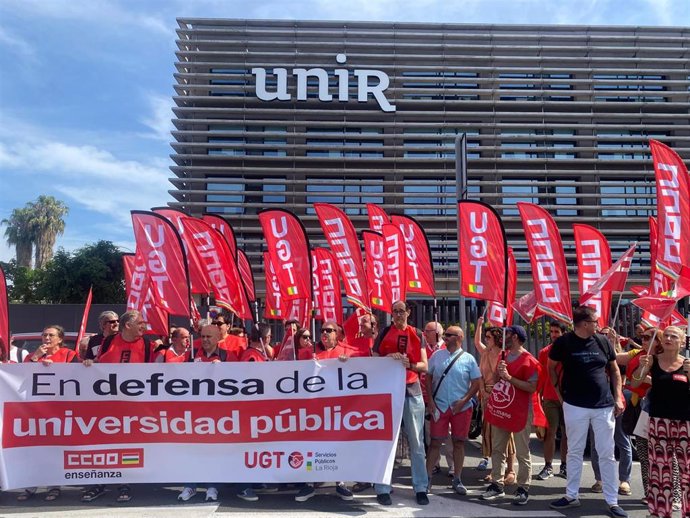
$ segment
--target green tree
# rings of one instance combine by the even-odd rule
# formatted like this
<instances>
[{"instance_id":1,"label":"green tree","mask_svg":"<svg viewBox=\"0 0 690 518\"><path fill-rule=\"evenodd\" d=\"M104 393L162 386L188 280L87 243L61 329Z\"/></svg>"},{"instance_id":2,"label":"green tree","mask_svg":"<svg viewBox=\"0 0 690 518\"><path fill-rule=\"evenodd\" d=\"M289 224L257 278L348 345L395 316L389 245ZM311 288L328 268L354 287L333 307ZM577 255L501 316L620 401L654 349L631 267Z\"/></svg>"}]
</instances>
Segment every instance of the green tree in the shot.
<instances>
[{"instance_id":1,"label":"green tree","mask_svg":"<svg viewBox=\"0 0 690 518\"><path fill-rule=\"evenodd\" d=\"M18 266L30 269L32 265L33 237L32 229L30 224L31 216L30 210L26 207L19 209L13 209L11 216L7 219L3 219L1 223L6 226L4 235L8 244L15 247L16 255L16 262Z\"/></svg>"},{"instance_id":2,"label":"green tree","mask_svg":"<svg viewBox=\"0 0 690 518\"><path fill-rule=\"evenodd\" d=\"M64 233L65 225L64 218L69 211L68 207L62 202L56 199L52 196L44 195L40 195L36 201L28 204L28 208L30 212L30 228L31 226L35 247L35 267L39 269L44 267L52 257L55 243L57 236Z\"/></svg>"},{"instance_id":3,"label":"green tree","mask_svg":"<svg viewBox=\"0 0 690 518\"><path fill-rule=\"evenodd\" d=\"M46 266L42 281L38 287L36 295L38 299L54 303L83 303L86 299L90 286L93 286L93 303L121 303L125 302L124 277L122 258L122 253L112 242L103 240L93 244L87 245L70 254L60 248L53 258Z\"/></svg>"},{"instance_id":4,"label":"green tree","mask_svg":"<svg viewBox=\"0 0 690 518\"><path fill-rule=\"evenodd\" d=\"M22 266L18 265L16 260L12 260L7 263L3 262L2 265L6 275L8 288L8 298L11 303L38 303L42 302L37 298L37 287L41 284L43 277L43 270L35 270Z\"/></svg>"}]
</instances>

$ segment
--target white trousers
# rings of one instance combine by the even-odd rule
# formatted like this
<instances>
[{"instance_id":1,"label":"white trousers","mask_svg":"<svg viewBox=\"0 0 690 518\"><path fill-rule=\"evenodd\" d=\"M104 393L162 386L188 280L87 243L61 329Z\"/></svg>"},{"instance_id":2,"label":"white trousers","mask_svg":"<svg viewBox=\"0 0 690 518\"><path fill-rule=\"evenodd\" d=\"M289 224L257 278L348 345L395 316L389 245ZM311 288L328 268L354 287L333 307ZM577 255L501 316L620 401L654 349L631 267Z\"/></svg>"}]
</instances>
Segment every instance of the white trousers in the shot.
<instances>
[{"instance_id":1,"label":"white trousers","mask_svg":"<svg viewBox=\"0 0 690 518\"><path fill-rule=\"evenodd\" d=\"M586 408L574 406L564 402L563 410L567 436L568 440L566 497L570 499L578 498L582 471L584 449L585 449L589 429L591 425L596 438L596 450L599 456L599 462L605 501L609 506L616 505L618 501L618 481L616 463L614 453L614 432L615 428L614 407L596 408Z\"/></svg>"}]
</instances>

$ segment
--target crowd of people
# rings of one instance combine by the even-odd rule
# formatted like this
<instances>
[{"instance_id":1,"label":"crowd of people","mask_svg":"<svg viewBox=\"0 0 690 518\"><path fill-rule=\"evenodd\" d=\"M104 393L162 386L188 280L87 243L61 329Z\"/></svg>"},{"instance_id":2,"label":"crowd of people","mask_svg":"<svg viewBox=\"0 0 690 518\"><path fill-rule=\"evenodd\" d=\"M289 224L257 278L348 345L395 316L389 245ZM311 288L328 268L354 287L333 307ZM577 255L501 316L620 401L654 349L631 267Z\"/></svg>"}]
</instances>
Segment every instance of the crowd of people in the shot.
<instances>
[{"instance_id":1,"label":"crowd of people","mask_svg":"<svg viewBox=\"0 0 690 518\"><path fill-rule=\"evenodd\" d=\"M545 464L534 478L539 482L556 475L566 479L565 495L549 505L559 510L578 506L584 453L589 439L596 482L591 491L602 493L610 516L628 516L618 503L618 495L631 495L633 435L644 483L639 493L653 517L670 518L675 508L690 518L690 360L681 355L685 342L685 330L672 326L663 329L638 327L635 339L621 338L610 328L599 329L596 310L582 306L574 310L572 331L557 321L549 324L551 343L540 351L536 359L524 347L529 337L523 326L487 327L481 317L476 323L474 339L477 358L463 349L464 329L453 324L446 329L438 322L428 322L421 331L408 323L412 308L403 300L393 303L391 324L380 330L374 314L360 315L356 334L347 336L342 326L333 321L322 322L317 339L296 321L285 322L286 338L279 344L272 342L271 326L263 322L254 325L248 335L243 327L233 327L225 314L199 323L193 343L189 328L175 326L164 340L150 340L142 314L131 310L119 316L109 310L99 315L100 332L79 344L78 352L64 346L64 329L57 324L45 327L41 344L31 355L11 345L8 362L81 362L88 367L94 363L215 362L332 359L384 355L402 363L406 371L402 427L408 442L412 484L417 504L428 505L433 475L438 472L441 453L446 457L452 487L459 496L469 494L462 479L467 439L473 417L481 414L482 458L476 469L489 472L481 500L504 498L507 486L516 485L511 503L522 506L528 503L533 471L530 444L534 430L543 442ZM334 492L344 500L353 500L353 492L367 491L372 484L338 482ZM255 484L236 484L236 496L246 501L258 501ZM372 485L378 504L392 505L391 485ZM315 484L296 484L295 501L305 502L315 494ZM85 486L81 501L90 502L105 494L104 485ZM185 483L178 498L186 502L197 493L197 483ZM117 487L118 502L131 500L129 485ZM44 497L48 502L60 497L60 487L48 487ZM206 483L206 500L218 500L218 488ZM34 498L37 488L25 488L17 500ZM560 434L560 465L557 473L553 463Z\"/></svg>"}]
</instances>

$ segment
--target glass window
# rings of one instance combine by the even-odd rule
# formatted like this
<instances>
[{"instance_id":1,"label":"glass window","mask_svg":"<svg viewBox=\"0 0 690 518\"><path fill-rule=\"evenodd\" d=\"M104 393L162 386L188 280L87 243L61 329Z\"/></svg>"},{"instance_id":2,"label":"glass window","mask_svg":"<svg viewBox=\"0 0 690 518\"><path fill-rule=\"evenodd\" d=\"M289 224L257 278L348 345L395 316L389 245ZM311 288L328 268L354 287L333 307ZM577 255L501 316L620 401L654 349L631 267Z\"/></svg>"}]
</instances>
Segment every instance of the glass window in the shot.
<instances>
[{"instance_id":1,"label":"glass window","mask_svg":"<svg viewBox=\"0 0 690 518\"><path fill-rule=\"evenodd\" d=\"M367 215L366 207L367 203L383 204L383 178L367 178L367 180L373 180L380 183L353 184L345 185L332 178L311 178L306 187L306 201L307 205L306 214L311 215L316 214L312 204L319 202L329 203L341 206L346 205L343 209L347 215Z\"/></svg>"},{"instance_id":2,"label":"glass window","mask_svg":"<svg viewBox=\"0 0 690 518\"><path fill-rule=\"evenodd\" d=\"M522 185L507 185L504 183L501 184L501 191L503 195L502 203L505 206L502 210L502 214L508 216L520 215L515 203L519 202L526 202L538 204L539 202L538 194L539 192L536 180L521 180Z\"/></svg>"}]
</instances>

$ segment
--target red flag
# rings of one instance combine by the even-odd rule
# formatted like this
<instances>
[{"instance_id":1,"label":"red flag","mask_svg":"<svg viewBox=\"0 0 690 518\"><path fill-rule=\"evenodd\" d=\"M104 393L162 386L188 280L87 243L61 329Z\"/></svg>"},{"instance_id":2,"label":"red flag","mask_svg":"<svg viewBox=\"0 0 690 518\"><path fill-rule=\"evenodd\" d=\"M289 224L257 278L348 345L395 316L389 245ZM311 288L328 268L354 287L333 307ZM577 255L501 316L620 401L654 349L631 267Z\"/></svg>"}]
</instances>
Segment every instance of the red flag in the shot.
<instances>
[{"instance_id":1,"label":"red flag","mask_svg":"<svg viewBox=\"0 0 690 518\"><path fill-rule=\"evenodd\" d=\"M266 287L266 293L264 317L267 319L283 320L282 308L284 303L279 282L271 261L270 255L267 251L263 253Z\"/></svg>"},{"instance_id":2,"label":"red flag","mask_svg":"<svg viewBox=\"0 0 690 518\"><path fill-rule=\"evenodd\" d=\"M676 306L676 300L671 298L654 296L648 296L632 300L633 304L656 317L662 322L670 318Z\"/></svg>"},{"instance_id":3,"label":"red flag","mask_svg":"<svg viewBox=\"0 0 690 518\"><path fill-rule=\"evenodd\" d=\"M156 304L165 309L168 314L190 316L189 301L191 297L188 275L187 263L183 249L182 241L174 227L167 219L154 213L141 211L131 211L137 250L141 252L151 284Z\"/></svg>"},{"instance_id":4,"label":"red flag","mask_svg":"<svg viewBox=\"0 0 690 518\"><path fill-rule=\"evenodd\" d=\"M387 271L386 249L384 238L380 233L368 230L362 232L366 256L366 269L367 281L370 291L370 299L372 307L390 313L392 304L390 282Z\"/></svg>"},{"instance_id":5,"label":"red flag","mask_svg":"<svg viewBox=\"0 0 690 518\"><path fill-rule=\"evenodd\" d=\"M311 299L312 288L311 283L311 256L308 239L304 227L295 215L282 209L271 209L259 212L259 218L266 241L268 252L284 296L287 300L298 299Z\"/></svg>"},{"instance_id":6,"label":"red flag","mask_svg":"<svg viewBox=\"0 0 690 518\"><path fill-rule=\"evenodd\" d=\"M671 325L679 327L687 327L688 322L686 318L676 310L674 310L670 318L671 321L670 324Z\"/></svg>"},{"instance_id":7,"label":"red flag","mask_svg":"<svg viewBox=\"0 0 690 518\"><path fill-rule=\"evenodd\" d=\"M382 226L382 232L385 248L385 255L386 273L388 278L390 289L390 299L392 303L405 300L408 286L407 279L408 270L405 266L405 244L403 235L401 229L396 225L392 223L387 223Z\"/></svg>"},{"instance_id":8,"label":"red flag","mask_svg":"<svg viewBox=\"0 0 690 518\"><path fill-rule=\"evenodd\" d=\"M254 302L256 301L256 295L254 275L246 253L243 250L237 249L237 264L242 282L245 288L249 301Z\"/></svg>"},{"instance_id":9,"label":"red flag","mask_svg":"<svg viewBox=\"0 0 690 518\"><path fill-rule=\"evenodd\" d=\"M513 304L515 300L517 289L517 267L512 247L508 247L508 293L507 298L508 306L507 313L503 303L492 301L488 302L487 315L487 321L493 325L498 327L502 327L513 322L514 311Z\"/></svg>"},{"instance_id":10,"label":"red flag","mask_svg":"<svg viewBox=\"0 0 690 518\"><path fill-rule=\"evenodd\" d=\"M533 290L524 295L514 303L512 305L514 309L521 317L525 322L530 323L544 314L538 306L536 292Z\"/></svg>"},{"instance_id":11,"label":"red flag","mask_svg":"<svg viewBox=\"0 0 690 518\"><path fill-rule=\"evenodd\" d=\"M3 352L3 357L7 360L9 359L10 343L9 311L7 287L5 272L0 264L0 341L2 342Z\"/></svg>"},{"instance_id":12,"label":"red flag","mask_svg":"<svg viewBox=\"0 0 690 518\"><path fill-rule=\"evenodd\" d=\"M633 293L639 297L644 297L651 294L650 293L649 287L645 286L634 285L630 287L632 293Z\"/></svg>"},{"instance_id":13,"label":"red flag","mask_svg":"<svg viewBox=\"0 0 690 518\"><path fill-rule=\"evenodd\" d=\"M284 319L286 321L293 320L297 320L303 328L310 328L310 322L311 298L305 298L303 299L299 299L285 300L285 305L283 309Z\"/></svg>"},{"instance_id":14,"label":"red flag","mask_svg":"<svg viewBox=\"0 0 690 518\"><path fill-rule=\"evenodd\" d=\"M200 262L208 282L212 288L217 305L225 308L243 319L252 319L252 314L239 271L226 240L220 232L201 219L185 217L180 220L188 238L188 242L194 251Z\"/></svg>"},{"instance_id":15,"label":"red flag","mask_svg":"<svg viewBox=\"0 0 690 518\"><path fill-rule=\"evenodd\" d=\"M314 207L324 234L335 257L345 286L346 297L353 305L369 309L369 295L360 246L354 226L344 212L331 204L321 203L315 203Z\"/></svg>"},{"instance_id":16,"label":"red flag","mask_svg":"<svg viewBox=\"0 0 690 518\"><path fill-rule=\"evenodd\" d=\"M658 237L658 226L656 218L649 216L650 238L650 294L657 295L666 296L671 293L673 280L662 273L657 267L657 263L656 259L657 255Z\"/></svg>"},{"instance_id":17,"label":"red flag","mask_svg":"<svg viewBox=\"0 0 690 518\"><path fill-rule=\"evenodd\" d=\"M84 336L85 332L92 300L92 286L91 286L88 293L84 311L79 331L76 342L78 350L79 344Z\"/></svg>"},{"instance_id":18,"label":"red flag","mask_svg":"<svg viewBox=\"0 0 690 518\"><path fill-rule=\"evenodd\" d=\"M655 140L650 140L650 146L654 163L656 180L658 231L656 266L663 274L674 280L678 277L682 265L690 266L690 182L687 169L680 157L669 147Z\"/></svg>"},{"instance_id":19,"label":"red flag","mask_svg":"<svg viewBox=\"0 0 690 518\"><path fill-rule=\"evenodd\" d=\"M561 240L558 228L550 214L537 205L518 201L517 205L521 216L532 267L532 274L539 309L544 313L569 324L572 323L572 309L567 268Z\"/></svg>"},{"instance_id":20,"label":"red flag","mask_svg":"<svg viewBox=\"0 0 690 518\"><path fill-rule=\"evenodd\" d=\"M373 203L366 204L368 216L370 230L380 233L382 225L386 223L390 223L390 220L384 209Z\"/></svg>"},{"instance_id":21,"label":"red flag","mask_svg":"<svg viewBox=\"0 0 690 518\"><path fill-rule=\"evenodd\" d=\"M680 300L684 298L690 294L690 267L685 266L680 270L678 279L676 280L675 289L675 299Z\"/></svg>"},{"instance_id":22,"label":"red flag","mask_svg":"<svg viewBox=\"0 0 690 518\"><path fill-rule=\"evenodd\" d=\"M135 254L123 254L123 262L127 303L127 310L135 310L139 311L147 325L146 334L151 334L167 336L168 332L168 315L166 311L155 304L155 302L147 274L143 256L139 253Z\"/></svg>"},{"instance_id":23,"label":"red flag","mask_svg":"<svg viewBox=\"0 0 690 518\"><path fill-rule=\"evenodd\" d=\"M599 324L601 328L608 325L612 295L610 291L597 291L591 294L588 299L584 299L586 292L611 268L611 261L610 248L608 242L602 233L594 227L582 224L573 224L578 270L578 281L579 291L582 295L579 303L594 308L599 316Z\"/></svg>"},{"instance_id":24,"label":"red flag","mask_svg":"<svg viewBox=\"0 0 690 518\"><path fill-rule=\"evenodd\" d=\"M312 258L315 273L314 278L314 306L317 310L315 313L315 319L322 321L334 321L342 325L343 317L340 283L335 259L330 251L325 248L315 248L312 252L313 256Z\"/></svg>"},{"instance_id":25,"label":"red flag","mask_svg":"<svg viewBox=\"0 0 690 518\"><path fill-rule=\"evenodd\" d=\"M407 261L406 267L407 287L406 292L420 293L435 297L435 281L433 263L428 239L421 225L413 217L401 215L392 215L391 219L392 223L400 228L405 241L405 249Z\"/></svg>"},{"instance_id":26,"label":"red flag","mask_svg":"<svg viewBox=\"0 0 690 518\"><path fill-rule=\"evenodd\" d=\"M624 291L633 256L637 246L637 242L635 242L630 247L618 260L615 264L608 269L580 298L580 303L583 304L590 299L594 295L602 291L616 292L620 292Z\"/></svg>"},{"instance_id":27,"label":"red flag","mask_svg":"<svg viewBox=\"0 0 690 518\"><path fill-rule=\"evenodd\" d=\"M231 254L234 260L239 261L238 253L239 251L237 247L236 237L232 226L223 217L212 214L204 214L201 219L212 226L211 227L219 231L224 236L227 243L230 248Z\"/></svg>"},{"instance_id":28,"label":"red flag","mask_svg":"<svg viewBox=\"0 0 690 518\"><path fill-rule=\"evenodd\" d=\"M202 294L206 294L210 293L210 287L206 273L201 261L196 252L190 237L186 232L182 224L182 220L191 216L179 210L162 207L159 208L153 208L152 212L158 214L171 222L182 240L187 260L192 293Z\"/></svg>"},{"instance_id":29,"label":"red flag","mask_svg":"<svg viewBox=\"0 0 690 518\"><path fill-rule=\"evenodd\" d=\"M504 227L496 211L490 206L481 202L466 200L461 200L458 204L458 227L460 274L460 290L462 295L472 298L498 302L506 307L508 277L506 273L507 269L507 252Z\"/></svg>"}]
</instances>

